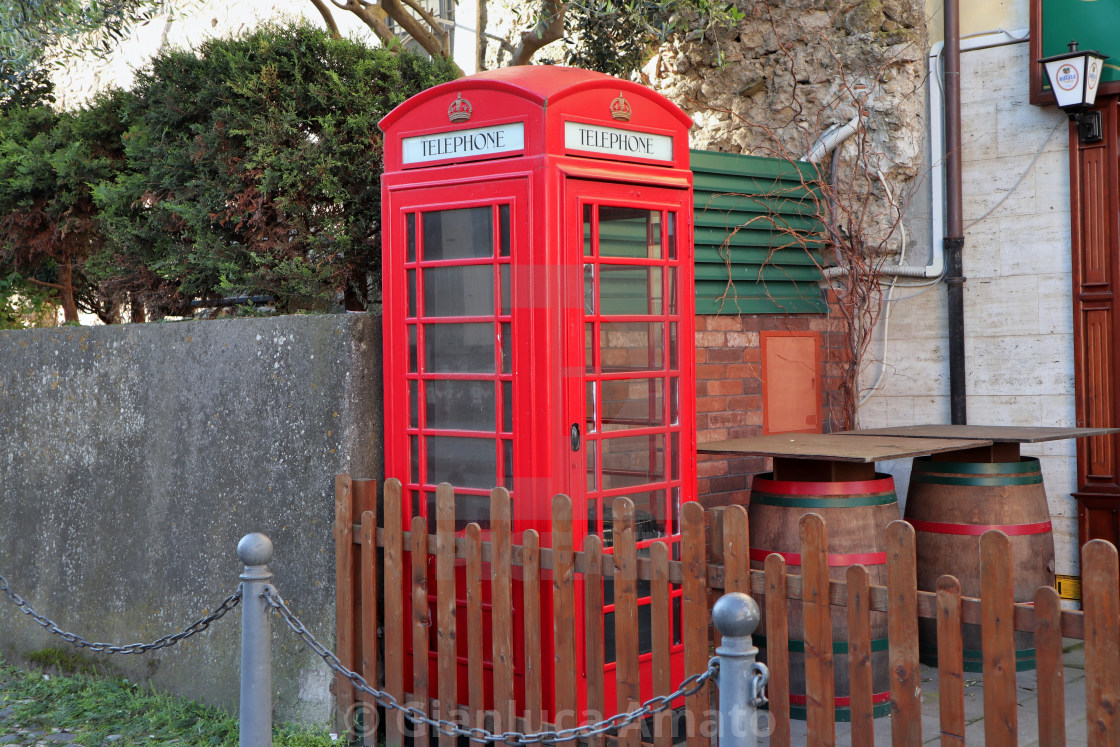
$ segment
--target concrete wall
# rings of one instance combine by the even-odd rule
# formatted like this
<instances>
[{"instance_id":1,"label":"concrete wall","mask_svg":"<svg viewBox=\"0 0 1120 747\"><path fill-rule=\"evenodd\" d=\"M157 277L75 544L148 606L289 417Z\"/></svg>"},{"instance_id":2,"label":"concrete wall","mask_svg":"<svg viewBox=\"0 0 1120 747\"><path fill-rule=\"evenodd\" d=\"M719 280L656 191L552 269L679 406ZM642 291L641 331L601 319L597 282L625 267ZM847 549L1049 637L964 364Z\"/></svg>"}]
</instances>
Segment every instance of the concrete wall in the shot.
<instances>
[{"instance_id":1,"label":"concrete wall","mask_svg":"<svg viewBox=\"0 0 1120 747\"><path fill-rule=\"evenodd\" d=\"M358 477L381 477L380 322L366 313L0 332L0 573L38 611L90 640L130 643L173 633L211 609L238 587L237 539L250 531L265 531L275 542L274 574L278 590L319 638L334 647L333 478L344 470ZM236 610L205 633L154 654L112 657L109 662L133 678L149 678L158 687L215 704L237 707L240 615ZM326 722L330 713L328 669L287 630L274 627L274 698L281 721ZM0 595L0 651L6 657L66 643L47 634Z\"/></svg>"},{"instance_id":2,"label":"concrete wall","mask_svg":"<svg viewBox=\"0 0 1120 747\"><path fill-rule=\"evenodd\" d=\"M966 239L963 254L965 310L968 422L980 424L1075 426L1072 318L1069 167L1066 117L1055 107L1039 107L1028 104L1029 54L1026 42L962 53L963 186ZM882 388L860 411L862 427L949 421L946 302L944 285L893 305L886 347L877 346L887 365ZM1057 573L1078 575L1076 503L1069 494L1076 488L1075 442L1057 441L1022 447L1025 455L1040 456L1055 534ZM908 482L908 465L894 465L901 496ZM902 297L915 293L904 288L895 295Z\"/></svg>"}]
</instances>

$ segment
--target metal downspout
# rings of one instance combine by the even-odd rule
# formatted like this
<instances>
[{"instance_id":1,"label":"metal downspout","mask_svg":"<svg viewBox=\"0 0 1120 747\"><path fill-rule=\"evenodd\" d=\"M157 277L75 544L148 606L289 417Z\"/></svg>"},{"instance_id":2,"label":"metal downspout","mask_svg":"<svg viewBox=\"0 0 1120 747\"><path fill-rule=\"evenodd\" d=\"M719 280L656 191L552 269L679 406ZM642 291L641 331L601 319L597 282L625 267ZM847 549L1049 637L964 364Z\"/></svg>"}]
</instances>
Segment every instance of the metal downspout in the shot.
<instances>
[{"instance_id":1,"label":"metal downspout","mask_svg":"<svg viewBox=\"0 0 1120 747\"><path fill-rule=\"evenodd\" d=\"M944 240L946 268L950 401L951 424L967 424L966 397L965 338L963 304L963 287L964 283L962 254L964 243L962 189L961 131L960 30L959 0L946 0L944 6L946 120L945 133L946 163L946 234Z\"/></svg>"}]
</instances>

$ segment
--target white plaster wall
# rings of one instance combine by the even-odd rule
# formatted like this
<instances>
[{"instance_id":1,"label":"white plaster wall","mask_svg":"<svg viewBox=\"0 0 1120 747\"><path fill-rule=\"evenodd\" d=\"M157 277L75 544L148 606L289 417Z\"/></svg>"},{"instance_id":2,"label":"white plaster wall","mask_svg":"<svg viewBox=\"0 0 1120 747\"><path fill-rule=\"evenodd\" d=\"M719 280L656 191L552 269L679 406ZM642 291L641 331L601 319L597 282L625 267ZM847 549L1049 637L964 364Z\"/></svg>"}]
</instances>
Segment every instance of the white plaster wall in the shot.
<instances>
[{"instance_id":1,"label":"white plaster wall","mask_svg":"<svg viewBox=\"0 0 1120 747\"><path fill-rule=\"evenodd\" d=\"M1023 43L961 53L964 219L967 233L963 256L968 422L972 424L1074 426L1074 397L1068 149L1066 117L1054 107L1042 108L1028 104L1029 45ZM921 295L892 303L884 358L880 328L869 358L884 360L886 366L880 390L860 408L861 427L949 422L946 290L942 283ZM1069 496L1076 486L1075 443L1069 440L1022 446L1023 454L1040 457L1053 521L1059 574L1078 574L1076 502ZM883 465L896 476L901 497L909 482L909 462ZM898 286L894 296L901 299L919 290ZM874 363L864 379L870 384L876 371Z\"/></svg>"}]
</instances>

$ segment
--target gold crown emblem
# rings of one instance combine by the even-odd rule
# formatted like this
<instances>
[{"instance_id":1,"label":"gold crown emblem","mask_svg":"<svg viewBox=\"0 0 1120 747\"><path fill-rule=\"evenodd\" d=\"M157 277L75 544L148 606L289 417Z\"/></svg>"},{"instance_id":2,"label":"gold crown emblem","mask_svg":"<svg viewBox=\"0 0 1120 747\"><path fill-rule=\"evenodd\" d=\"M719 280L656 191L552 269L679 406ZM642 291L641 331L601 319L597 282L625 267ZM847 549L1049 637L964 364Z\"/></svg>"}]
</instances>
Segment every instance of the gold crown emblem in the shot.
<instances>
[{"instance_id":1,"label":"gold crown emblem","mask_svg":"<svg viewBox=\"0 0 1120 747\"><path fill-rule=\"evenodd\" d=\"M621 92L619 96L612 101L609 108L612 118L622 121L629 121L632 115L632 108L629 102L623 96Z\"/></svg>"},{"instance_id":2,"label":"gold crown emblem","mask_svg":"<svg viewBox=\"0 0 1120 747\"><path fill-rule=\"evenodd\" d=\"M461 122L469 120L472 114L473 108L469 101L463 98L460 93L448 108L448 117L451 122Z\"/></svg>"}]
</instances>

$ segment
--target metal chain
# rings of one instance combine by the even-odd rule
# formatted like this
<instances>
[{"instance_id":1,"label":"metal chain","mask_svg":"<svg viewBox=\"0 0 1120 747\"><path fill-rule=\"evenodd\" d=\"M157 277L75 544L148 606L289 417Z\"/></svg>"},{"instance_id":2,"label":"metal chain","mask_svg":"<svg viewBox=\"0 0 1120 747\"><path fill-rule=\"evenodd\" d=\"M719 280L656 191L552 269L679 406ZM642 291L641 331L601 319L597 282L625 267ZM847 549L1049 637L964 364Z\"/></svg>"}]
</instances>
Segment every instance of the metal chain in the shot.
<instances>
[{"instance_id":1,"label":"metal chain","mask_svg":"<svg viewBox=\"0 0 1120 747\"><path fill-rule=\"evenodd\" d=\"M293 614L273 587L269 587L262 595L268 605L276 609L289 628L323 659L330 669L346 678L356 690L371 696L382 706L399 711L411 721L428 725L440 733L482 742L518 744L554 743L575 739L584 739L609 733L670 707L673 700L695 694L718 673L719 665L718 658L711 658L706 671L694 674L684 679L678 689L670 694L651 698L635 711L616 715L593 724L563 729L526 734L512 731L495 734L481 728L464 728L454 722L444 719L434 720L418 707L401 705L392 694L372 688L361 675L346 668L334 653L318 642L299 619Z\"/></svg>"},{"instance_id":2,"label":"metal chain","mask_svg":"<svg viewBox=\"0 0 1120 747\"><path fill-rule=\"evenodd\" d=\"M769 681L769 671L766 665L760 662L755 662L752 666L753 673L750 686L750 705L756 708L760 708L768 703L768 699L766 695L766 687Z\"/></svg>"},{"instance_id":3,"label":"metal chain","mask_svg":"<svg viewBox=\"0 0 1120 747\"><path fill-rule=\"evenodd\" d=\"M241 589L230 595L211 613L193 622L180 632L166 635L150 643L138 643L121 645L99 642L91 642L79 635L62 630L57 624L37 612L10 588L6 578L0 575L0 590L6 594L8 599L48 631L77 646L87 648L96 652L105 652L111 654L137 654L167 647L207 629L211 623L222 617L241 601Z\"/></svg>"}]
</instances>

